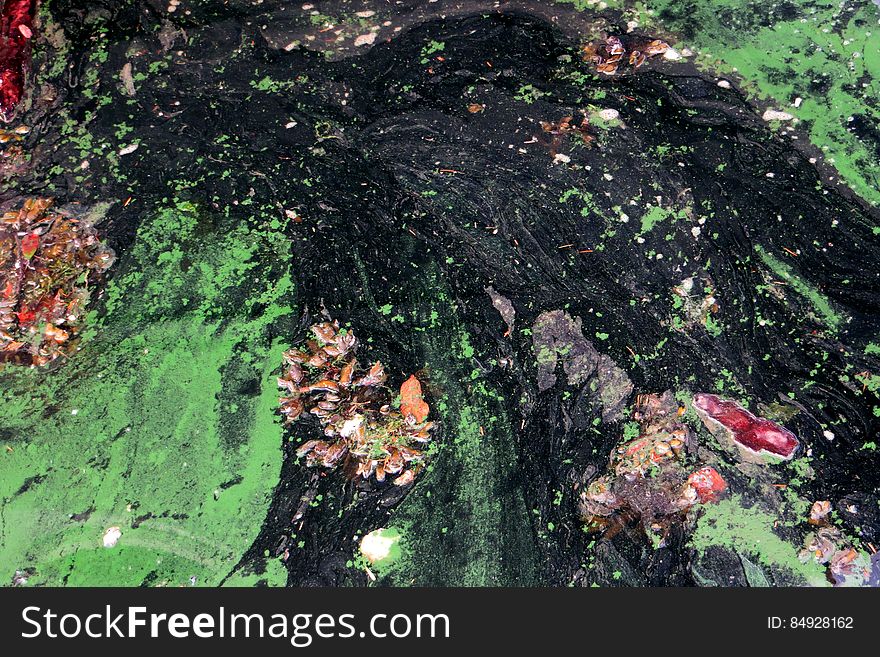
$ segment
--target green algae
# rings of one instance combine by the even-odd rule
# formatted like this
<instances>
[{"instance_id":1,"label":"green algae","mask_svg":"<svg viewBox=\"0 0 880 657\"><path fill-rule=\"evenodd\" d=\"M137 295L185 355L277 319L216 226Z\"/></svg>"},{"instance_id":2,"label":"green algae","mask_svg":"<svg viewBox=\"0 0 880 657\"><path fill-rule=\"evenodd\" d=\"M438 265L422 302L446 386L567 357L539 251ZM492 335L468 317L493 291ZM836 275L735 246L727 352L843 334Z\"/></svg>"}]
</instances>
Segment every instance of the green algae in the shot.
<instances>
[{"instance_id":1,"label":"green algae","mask_svg":"<svg viewBox=\"0 0 880 657\"><path fill-rule=\"evenodd\" d=\"M728 499L704 506L691 539L691 545L702 552L713 546L726 547L740 553L754 556L761 565L784 570L810 586L827 586L823 568L814 561L802 562L798 557L798 549L778 536L773 529L777 519L776 515L763 511L756 506L744 507L741 496L734 496Z\"/></svg>"},{"instance_id":2,"label":"green algae","mask_svg":"<svg viewBox=\"0 0 880 657\"><path fill-rule=\"evenodd\" d=\"M105 313L91 312L91 328L82 350L55 372L7 368L0 372L4 401L0 422L9 449L0 458L0 558L9 579L16 570L31 570L30 583L60 585L216 584L232 569L258 532L280 469L281 429L276 418L273 373L285 345L269 340L267 328L290 313L293 290L287 271L265 271L242 292L241 277L256 272L252 257L259 250L279 250L283 241L273 232L241 226L224 232L210 228L211 219L187 204L174 203L148 217L107 291ZM250 397L237 396L234 409L227 401L229 387L238 390L255 381L264 393ZM118 525L123 535L112 549L101 546L103 532Z\"/></svg>"},{"instance_id":3,"label":"green algae","mask_svg":"<svg viewBox=\"0 0 880 657\"><path fill-rule=\"evenodd\" d=\"M640 230L636 236L640 236L650 232L658 225L668 220L676 221L686 218L688 213L687 209L683 209L675 210L658 206L649 205L641 218Z\"/></svg>"},{"instance_id":4,"label":"green algae","mask_svg":"<svg viewBox=\"0 0 880 657\"><path fill-rule=\"evenodd\" d=\"M833 331L838 330L844 319L842 315L836 311L829 299L797 275L790 266L775 257L757 244L755 250L765 264L778 276L786 281L795 291L809 302L821 322Z\"/></svg>"},{"instance_id":5,"label":"green algae","mask_svg":"<svg viewBox=\"0 0 880 657\"><path fill-rule=\"evenodd\" d=\"M406 548L389 573L394 584L479 586L535 584L537 580L534 546L527 509L520 490L508 488L517 460L514 434L501 396L488 381L472 379L472 358L478 350L459 320L444 284L433 270L415 283L431 291L433 299L419 310L425 323L431 315L433 330L420 333L418 348L424 355L431 390L443 391L432 407L442 426L442 438L435 447L429 471L406 498L394 515L393 523L406 537Z\"/></svg>"}]
</instances>

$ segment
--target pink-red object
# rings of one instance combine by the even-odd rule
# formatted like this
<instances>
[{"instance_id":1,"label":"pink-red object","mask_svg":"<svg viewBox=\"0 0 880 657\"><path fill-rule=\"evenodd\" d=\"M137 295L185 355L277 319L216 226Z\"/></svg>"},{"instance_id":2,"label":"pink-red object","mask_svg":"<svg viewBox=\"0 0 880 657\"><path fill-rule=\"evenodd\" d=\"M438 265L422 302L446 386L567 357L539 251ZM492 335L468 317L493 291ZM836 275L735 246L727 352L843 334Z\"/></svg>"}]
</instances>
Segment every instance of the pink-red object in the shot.
<instances>
[{"instance_id":1,"label":"pink-red object","mask_svg":"<svg viewBox=\"0 0 880 657\"><path fill-rule=\"evenodd\" d=\"M793 433L769 420L757 417L733 401L722 399L715 395L702 393L697 393L693 399L694 406L708 416L728 429L734 441L740 445L756 453L765 452L786 459L790 459L799 446L799 441Z\"/></svg>"},{"instance_id":2,"label":"pink-red object","mask_svg":"<svg viewBox=\"0 0 880 657\"><path fill-rule=\"evenodd\" d=\"M24 93L25 70L29 63L31 50L33 12L36 0L0 0L0 120L11 121Z\"/></svg>"}]
</instances>

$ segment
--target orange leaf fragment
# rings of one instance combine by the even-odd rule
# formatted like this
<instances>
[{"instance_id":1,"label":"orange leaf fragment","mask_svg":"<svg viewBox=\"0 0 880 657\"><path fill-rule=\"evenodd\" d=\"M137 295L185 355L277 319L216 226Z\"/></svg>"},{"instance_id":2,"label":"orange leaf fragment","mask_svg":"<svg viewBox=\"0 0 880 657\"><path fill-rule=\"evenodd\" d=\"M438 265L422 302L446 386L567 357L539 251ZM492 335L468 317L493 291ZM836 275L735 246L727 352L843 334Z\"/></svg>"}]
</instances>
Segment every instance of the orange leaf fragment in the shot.
<instances>
[{"instance_id":1,"label":"orange leaf fragment","mask_svg":"<svg viewBox=\"0 0 880 657\"><path fill-rule=\"evenodd\" d=\"M421 384L415 376L411 375L402 385L400 390L401 404L400 410L404 417L412 415L415 420L419 423L424 422L429 413L429 405L424 401L423 397Z\"/></svg>"}]
</instances>

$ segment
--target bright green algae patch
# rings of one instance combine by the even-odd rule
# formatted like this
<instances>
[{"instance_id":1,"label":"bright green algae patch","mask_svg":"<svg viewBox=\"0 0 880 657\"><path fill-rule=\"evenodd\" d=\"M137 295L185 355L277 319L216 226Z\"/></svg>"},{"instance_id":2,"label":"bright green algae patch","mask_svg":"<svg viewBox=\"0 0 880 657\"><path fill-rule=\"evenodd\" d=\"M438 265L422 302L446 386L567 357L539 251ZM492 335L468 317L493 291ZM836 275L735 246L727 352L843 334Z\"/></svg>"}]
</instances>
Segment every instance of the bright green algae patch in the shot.
<instances>
[{"instance_id":1,"label":"bright green algae patch","mask_svg":"<svg viewBox=\"0 0 880 657\"><path fill-rule=\"evenodd\" d=\"M814 586L828 586L823 569L816 561L801 562L796 547L776 535L773 530L774 524L778 519L776 515L762 511L756 507L745 507L739 495L728 499L706 505L696 525L691 542L696 549L703 550L713 546L723 546L738 552L754 556L763 565L787 570L807 584Z\"/></svg>"},{"instance_id":2,"label":"bright green algae patch","mask_svg":"<svg viewBox=\"0 0 880 657\"><path fill-rule=\"evenodd\" d=\"M9 448L0 452L0 559L8 582L16 570L32 570L31 584L106 585L179 584L216 584L232 569L259 532L280 468L281 428L277 421L273 371L285 346L269 339L267 329L279 318L290 315L293 287L286 272L256 271L255 254L275 251L279 263L289 259L282 234L243 226L224 231L187 203L176 203L147 218L108 289L105 318L90 317L91 330L82 351L53 373L8 367L1 372L0 440ZM123 533L115 547L103 548L101 535L113 525ZM283 585L278 573L267 572L260 580ZM257 391L253 395L232 394L244 389Z\"/></svg>"}]
</instances>

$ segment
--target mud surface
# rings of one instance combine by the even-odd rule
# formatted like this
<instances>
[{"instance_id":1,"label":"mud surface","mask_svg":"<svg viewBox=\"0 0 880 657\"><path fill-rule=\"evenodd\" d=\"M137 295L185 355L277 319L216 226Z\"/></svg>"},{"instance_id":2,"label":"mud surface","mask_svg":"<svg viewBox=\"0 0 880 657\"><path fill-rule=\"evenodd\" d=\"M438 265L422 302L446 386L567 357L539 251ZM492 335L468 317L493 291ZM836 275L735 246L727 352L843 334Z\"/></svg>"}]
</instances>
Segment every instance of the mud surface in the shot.
<instances>
[{"instance_id":1,"label":"mud surface","mask_svg":"<svg viewBox=\"0 0 880 657\"><path fill-rule=\"evenodd\" d=\"M29 167L8 181L1 198L10 206L34 194L87 204L114 202L100 230L120 259L107 276L120 282L155 261L185 283L145 294L168 298L158 309L135 305L123 323L107 295L93 305L97 332L118 337L94 342L53 375L62 387L87 390L94 372L85 357L115 364L114 343L148 325L173 327L192 312L189 277L202 245L241 232L246 263L210 301L211 331L222 332L232 317L260 325L234 340L213 397L220 410L268 395L282 361L269 345L300 342L308 325L326 315L350 326L361 339L364 359L380 359L396 380L419 371L440 425L430 467L408 489L360 483L306 469L293 452L313 431L270 429L276 449L261 483L272 498L254 504L258 533L213 563L209 582L256 573L282 557L289 585L362 585L371 581L356 555L360 535L389 524L403 529L406 556L378 580L390 585L658 585L803 583L802 572L779 556L754 555L727 534L691 542L702 508L673 526L658 548L634 521L606 534L588 534L578 513L578 492L603 471L624 432L636 394L713 392L785 423L803 445L795 463L744 465L701 433L701 443L731 485L731 497L796 554L806 532L804 502L831 499L841 529L866 545L880 539L878 451L878 377L880 274L876 261L880 213L847 190L825 183L807 147L768 124L735 85L727 89L686 61L657 60L614 77L597 76L578 48L617 19L547 3L315 3L322 15L352 17L342 45L319 47L334 34L297 5L185 2L171 15L161 3L58 2L51 3L51 25L65 34L38 52L34 67L45 72L54 56L68 64L41 78L20 118L31 126ZM137 251L144 228L160 208L184 206L197 217L179 258L159 258L162 249ZM242 454L249 426L217 410L218 449ZM41 421L26 408L1 436L17 450L27 450L26 427ZM592 141L544 129L568 116L588 118ZM288 274L293 284L282 313L259 290ZM150 513L206 513L203 501L178 510L172 500L146 504ZM9 550L18 568L42 569L39 553ZM0 375L11 391L31 385L8 367ZM552 311L580 322L546 328ZM352 44L362 32L377 35L366 47ZM392 24L351 15L369 9ZM260 348L264 364L238 358ZM63 137L82 127L90 143ZM164 246L176 243L173 221Z\"/></svg>"}]
</instances>

